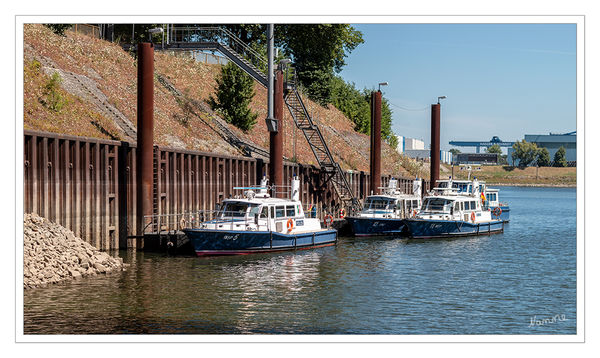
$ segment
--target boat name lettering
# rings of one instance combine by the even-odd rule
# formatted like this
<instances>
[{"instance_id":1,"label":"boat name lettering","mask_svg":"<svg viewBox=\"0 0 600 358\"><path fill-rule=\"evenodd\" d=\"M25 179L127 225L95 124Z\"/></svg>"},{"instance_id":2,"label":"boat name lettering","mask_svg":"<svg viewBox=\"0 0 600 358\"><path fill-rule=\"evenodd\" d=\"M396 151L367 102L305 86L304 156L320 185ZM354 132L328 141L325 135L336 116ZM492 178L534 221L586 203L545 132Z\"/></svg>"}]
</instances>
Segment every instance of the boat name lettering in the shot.
<instances>
[{"instance_id":1,"label":"boat name lettering","mask_svg":"<svg viewBox=\"0 0 600 358\"><path fill-rule=\"evenodd\" d=\"M237 240L239 238L239 234L234 234L236 235L224 235L223 238L225 240Z\"/></svg>"},{"instance_id":2,"label":"boat name lettering","mask_svg":"<svg viewBox=\"0 0 600 358\"><path fill-rule=\"evenodd\" d=\"M303 226L304 224L303 220L296 220L296 226Z\"/></svg>"}]
</instances>

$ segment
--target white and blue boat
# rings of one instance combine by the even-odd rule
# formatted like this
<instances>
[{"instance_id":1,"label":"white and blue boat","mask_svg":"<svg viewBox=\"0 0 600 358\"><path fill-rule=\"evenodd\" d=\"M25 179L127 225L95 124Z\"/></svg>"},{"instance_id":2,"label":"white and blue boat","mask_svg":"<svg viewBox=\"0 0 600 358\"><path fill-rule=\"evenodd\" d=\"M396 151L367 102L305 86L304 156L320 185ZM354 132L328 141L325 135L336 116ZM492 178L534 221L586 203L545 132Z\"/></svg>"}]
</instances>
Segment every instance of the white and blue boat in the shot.
<instances>
[{"instance_id":1,"label":"white and blue boat","mask_svg":"<svg viewBox=\"0 0 600 358\"><path fill-rule=\"evenodd\" d=\"M457 188L437 188L424 198L421 209L414 218L409 218L404 220L408 230L408 236L417 239L444 238L477 235L488 235L503 232L504 224L502 220L493 218L491 211L483 207L478 183L475 179L471 186L471 192L458 192Z\"/></svg>"},{"instance_id":2,"label":"white and blue boat","mask_svg":"<svg viewBox=\"0 0 600 358\"><path fill-rule=\"evenodd\" d=\"M241 190L246 190L243 198L237 198L227 199L222 202L221 209L214 214L214 219L202 222L198 228L191 228L183 229L190 240L195 251L198 256L216 255L234 255L314 248L335 245L337 241L337 231L333 229L322 228L318 218L309 218L304 215L303 207L299 199L299 179L292 179L292 194L290 199L273 198L268 194L267 179L263 178L260 187L233 188Z\"/></svg>"},{"instance_id":3,"label":"white and blue boat","mask_svg":"<svg viewBox=\"0 0 600 358\"><path fill-rule=\"evenodd\" d=\"M382 187L382 194L368 196L362 210L354 216L346 217L347 222L351 225L354 236L400 236L406 234L406 227L404 223L404 219L410 217L415 216L421 207L421 180L417 179L413 182L413 194L406 194L397 189L397 180L392 178L389 182L387 187Z\"/></svg>"},{"instance_id":4,"label":"white and blue boat","mask_svg":"<svg viewBox=\"0 0 600 358\"><path fill-rule=\"evenodd\" d=\"M493 189L488 187L484 181L479 181L478 184L479 188L479 192L483 194L482 198L483 202L483 209L491 211L493 218L501 220L508 223L510 219L510 208L508 203L500 202L499 195L499 189ZM458 194L471 193L473 189L471 180L456 180L451 178L444 180L437 180L435 189L444 189L451 188L456 189Z\"/></svg>"}]
</instances>

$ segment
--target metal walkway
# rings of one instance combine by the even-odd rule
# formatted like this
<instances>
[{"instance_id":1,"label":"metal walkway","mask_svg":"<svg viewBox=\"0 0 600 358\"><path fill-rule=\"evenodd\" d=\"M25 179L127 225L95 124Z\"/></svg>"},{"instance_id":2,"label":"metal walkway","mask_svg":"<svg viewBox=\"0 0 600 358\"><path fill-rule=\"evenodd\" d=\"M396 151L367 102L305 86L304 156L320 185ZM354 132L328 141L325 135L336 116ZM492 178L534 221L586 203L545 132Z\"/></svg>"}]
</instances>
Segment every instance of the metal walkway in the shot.
<instances>
[{"instance_id":1,"label":"metal walkway","mask_svg":"<svg viewBox=\"0 0 600 358\"><path fill-rule=\"evenodd\" d=\"M228 58L262 85L267 88L268 79L265 73L267 69L267 60L261 55L228 30L218 27L172 27L169 32L170 36L168 49L201 49L218 51ZM341 167L334 159L318 126L314 123L303 102L297 81L297 77L293 68L289 68L286 72L284 100L296 125L303 133L312 150L319 165L329 175L328 180L332 181L335 190L342 202L356 210L360 210L360 204L353 192Z\"/></svg>"}]
</instances>

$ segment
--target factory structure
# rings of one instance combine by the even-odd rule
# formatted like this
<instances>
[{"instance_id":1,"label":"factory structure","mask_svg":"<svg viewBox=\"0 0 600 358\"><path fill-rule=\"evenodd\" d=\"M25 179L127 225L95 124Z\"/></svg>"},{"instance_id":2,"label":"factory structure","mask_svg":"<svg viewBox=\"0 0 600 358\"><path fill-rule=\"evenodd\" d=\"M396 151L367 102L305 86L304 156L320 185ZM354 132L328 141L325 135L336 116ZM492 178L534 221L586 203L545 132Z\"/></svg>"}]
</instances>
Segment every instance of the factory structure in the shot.
<instances>
[{"instance_id":1,"label":"factory structure","mask_svg":"<svg viewBox=\"0 0 600 358\"><path fill-rule=\"evenodd\" d=\"M480 152L482 148L488 148L493 145L497 145L503 148L507 148L507 160L508 164L514 166L518 165L518 160L513 160L512 155L514 151L512 147L515 142L511 141L503 141L495 135L490 141L450 141L448 144L459 147L472 147L476 148L476 153L461 153L454 157L454 164L497 164L499 158L496 154ZM566 151L566 159L569 166L575 166L577 158L576 143L576 131L560 134L550 133L546 135L540 134L526 134L523 139L527 142L536 144L538 148L547 148L551 160L553 160L555 154L560 147L564 147Z\"/></svg>"},{"instance_id":2,"label":"factory structure","mask_svg":"<svg viewBox=\"0 0 600 358\"><path fill-rule=\"evenodd\" d=\"M423 160L430 161L430 149L425 149L425 144L423 140L413 138L409 138L404 136L396 136L398 140L397 151L400 153L402 153L411 158L419 160ZM452 163L452 153L446 151L440 150L440 154L439 158L441 163L450 164Z\"/></svg>"},{"instance_id":3,"label":"factory structure","mask_svg":"<svg viewBox=\"0 0 600 358\"><path fill-rule=\"evenodd\" d=\"M546 148L550 155L550 159L554 161L554 156L560 147L564 147L566 151L566 160L569 166L576 166L577 156L576 135L576 131L560 134L550 133L545 135L543 134L526 134L523 139L527 142L536 144L538 148ZM508 163L511 165L517 165L519 161L513 161L512 157L513 149L509 147L508 152Z\"/></svg>"}]
</instances>

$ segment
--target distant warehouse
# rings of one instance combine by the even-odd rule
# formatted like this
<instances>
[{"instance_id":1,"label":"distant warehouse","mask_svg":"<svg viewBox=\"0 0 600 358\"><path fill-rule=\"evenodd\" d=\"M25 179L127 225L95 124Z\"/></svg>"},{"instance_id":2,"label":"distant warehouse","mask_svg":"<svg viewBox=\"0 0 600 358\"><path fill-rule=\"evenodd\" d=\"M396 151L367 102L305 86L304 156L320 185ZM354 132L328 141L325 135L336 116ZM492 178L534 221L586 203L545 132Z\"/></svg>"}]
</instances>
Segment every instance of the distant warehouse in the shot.
<instances>
[{"instance_id":1,"label":"distant warehouse","mask_svg":"<svg viewBox=\"0 0 600 358\"><path fill-rule=\"evenodd\" d=\"M524 135L525 142L534 143L540 148L546 148L549 152L552 161L556 152L560 147L564 147L566 151L566 160L569 166L575 166L577 158L576 145L576 131L568 133L560 134L555 134L551 133L547 135ZM512 154L515 150L509 147L508 152L508 164L515 165L519 163L513 163Z\"/></svg>"}]
</instances>

